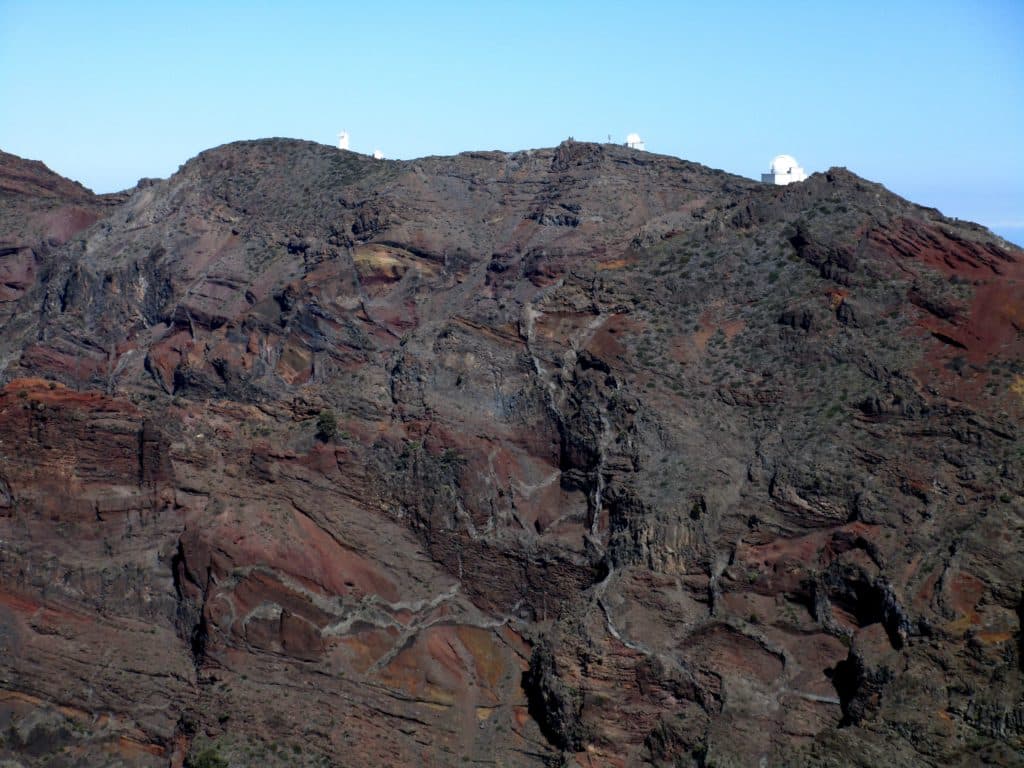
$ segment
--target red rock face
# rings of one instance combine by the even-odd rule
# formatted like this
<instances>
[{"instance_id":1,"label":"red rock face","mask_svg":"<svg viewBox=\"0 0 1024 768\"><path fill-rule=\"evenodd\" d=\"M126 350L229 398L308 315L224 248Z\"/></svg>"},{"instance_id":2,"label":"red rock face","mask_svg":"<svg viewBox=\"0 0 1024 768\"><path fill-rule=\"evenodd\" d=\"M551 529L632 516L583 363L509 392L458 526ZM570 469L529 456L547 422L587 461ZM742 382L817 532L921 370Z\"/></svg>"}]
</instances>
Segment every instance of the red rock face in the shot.
<instances>
[{"instance_id":1,"label":"red rock face","mask_svg":"<svg viewBox=\"0 0 1024 768\"><path fill-rule=\"evenodd\" d=\"M39 264L53 247L61 245L103 217L106 210L122 199L117 195L98 197L80 185L54 173L40 162L28 161L0 151L0 322L7 323L18 310L17 303L35 283Z\"/></svg>"},{"instance_id":2,"label":"red rock face","mask_svg":"<svg viewBox=\"0 0 1024 768\"><path fill-rule=\"evenodd\" d=\"M973 289L968 300L948 302L935 302L913 290L907 298L923 311L916 323L938 341L920 363L918 370L922 377L930 380L939 379L958 399L968 403L986 402L989 409L1006 409L1018 420L1022 417L1024 401L1012 387L1008 389L993 381L990 368L1000 362L1024 359L1024 302L1020 299L1024 288L1024 263L1008 250L991 243L982 245L955 234L909 222L901 222L898 236L879 244L885 253L915 269L917 264L928 265L954 283L969 283Z\"/></svg>"},{"instance_id":3,"label":"red rock face","mask_svg":"<svg viewBox=\"0 0 1024 768\"><path fill-rule=\"evenodd\" d=\"M840 169L785 188L767 187L675 159L571 141L553 149L382 163L305 142L275 140L220 146L187 163L177 175L104 200L23 160L0 156L0 307L0 624L2 758L173 766L216 754L237 765L544 765L858 765L1013 764L1022 747L1021 590L1022 253L975 226L942 219Z\"/></svg>"},{"instance_id":4,"label":"red rock face","mask_svg":"<svg viewBox=\"0 0 1024 768\"><path fill-rule=\"evenodd\" d=\"M187 658L166 654L166 648L180 643L172 626L152 619L174 608L169 579L149 566L181 529L181 518L171 507L166 449L159 434L131 404L92 392L74 392L52 382L20 379L10 382L0 394L0 445L3 451L3 478L0 484L0 534L4 555L0 572L0 614L3 622L8 693L3 711L24 714L16 736L26 748L72 746L68 727L99 725L94 718L137 708L140 701L166 701L184 707L195 671ZM158 765L175 730L176 716L162 707L138 711L131 723L99 727L115 739L107 745L133 763ZM38 693L59 688L64 692L58 699Z\"/></svg>"}]
</instances>

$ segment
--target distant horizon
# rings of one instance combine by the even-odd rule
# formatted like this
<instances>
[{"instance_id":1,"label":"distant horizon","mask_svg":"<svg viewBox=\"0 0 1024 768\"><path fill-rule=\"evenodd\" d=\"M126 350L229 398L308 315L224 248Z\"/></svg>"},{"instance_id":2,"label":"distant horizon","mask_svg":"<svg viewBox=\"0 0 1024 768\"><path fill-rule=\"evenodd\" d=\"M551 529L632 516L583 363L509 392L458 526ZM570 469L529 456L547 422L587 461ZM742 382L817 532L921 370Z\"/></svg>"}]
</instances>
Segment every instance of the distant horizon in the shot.
<instances>
[{"instance_id":1,"label":"distant horizon","mask_svg":"<svg viewBox=\"0 0 1024 768\"><path fill-rule=\"evenodd\" d=\"M991 231L1008 241L1024 249L1024 225L1009 227L1001 226L991 227L985 226Z\"/></svg>"}]
</instances>

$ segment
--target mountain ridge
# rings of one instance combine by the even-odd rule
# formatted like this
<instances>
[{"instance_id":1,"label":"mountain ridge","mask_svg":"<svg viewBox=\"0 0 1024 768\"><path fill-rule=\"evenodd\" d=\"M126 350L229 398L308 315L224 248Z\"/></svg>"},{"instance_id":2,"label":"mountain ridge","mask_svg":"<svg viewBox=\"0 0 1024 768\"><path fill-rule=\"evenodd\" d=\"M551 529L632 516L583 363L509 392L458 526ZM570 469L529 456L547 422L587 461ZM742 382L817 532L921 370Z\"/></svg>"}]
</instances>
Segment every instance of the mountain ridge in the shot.
<instances>
[{"instance_id":1,"label":"mountain ridge","mask_svg":"<svg viewBox=\"0 0 1024 768\"><path fill-rule=\"evenodd\" d=\"M82 764L179 765L211 748L235 764L455 764L494 759L509 765L875 764L883 758L911 765L1015 764L1024 731L1020 617L1024 387L1024 253L975 225L943 218L841 168L775 188L685 161L606 145L567 142L549 149L384 162L308 142L272 139L221 145L115 198L93 198L26 165L0 193L0 270L20 275L0 298L0 540L0 637L10 650L0 665L6 758L60 762L62 748ZM39 222L55 208L38 187L87 212L55 237Z\"/></svg>"}]
</instances>

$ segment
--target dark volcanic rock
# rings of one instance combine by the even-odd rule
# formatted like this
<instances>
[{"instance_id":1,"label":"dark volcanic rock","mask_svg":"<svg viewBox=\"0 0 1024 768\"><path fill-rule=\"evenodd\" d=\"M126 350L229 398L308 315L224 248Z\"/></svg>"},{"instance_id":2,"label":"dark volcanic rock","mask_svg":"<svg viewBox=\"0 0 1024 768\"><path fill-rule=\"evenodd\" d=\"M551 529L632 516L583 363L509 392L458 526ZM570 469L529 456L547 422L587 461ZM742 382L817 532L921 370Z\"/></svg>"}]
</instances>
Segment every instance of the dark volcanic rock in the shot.
<instances>
[{"instance_id":1,"label":"dark volcanic rock","mask_svg":"<svg viewBox=\"0 0 1024 768\"><path fill-rule=\"evenodd\" d=\"M1024 703L1022 611L1024 504L1024 253L974 225L946 219L839 168L784 188L764 186L674 158L570 141L554 149L384 162L310 143L277 139L220 146L123 195L99 197L35 164L0 155L0 758L54 765L164 765L220 756L232 765L879 765L1020 765Z\"/></svg>"}]
</instances>

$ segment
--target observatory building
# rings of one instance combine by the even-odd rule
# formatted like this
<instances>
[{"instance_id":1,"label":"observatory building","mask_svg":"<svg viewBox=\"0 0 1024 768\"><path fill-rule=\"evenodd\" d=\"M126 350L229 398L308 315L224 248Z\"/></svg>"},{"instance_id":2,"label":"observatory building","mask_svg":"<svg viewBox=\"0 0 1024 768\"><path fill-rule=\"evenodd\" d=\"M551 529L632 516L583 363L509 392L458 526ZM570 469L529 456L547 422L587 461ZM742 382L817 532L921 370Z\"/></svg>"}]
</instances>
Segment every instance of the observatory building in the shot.
<instances>
[{"instance_id":1,"label":"observatory building","mask_svg":"<svg viewBox=\"0 0 1024 768\"><path fill-rule=\"evenodd\" d=\"M803 168L799 166L796 160L792 156L783 154L775 157L772 162L770 172L761 175L761 182L776 185L784 185L805 180L807 175Z\"/></svg>"},{"instance_id":2,"label":"observatory building","mask_svg":"<svg viewBox=\"0 0 1024 768\"><path fill-rule=\"evenodd\" d=\"M645 151L645 144L638 133L629 133L626 138L626 146L631 149L642 151Z\"/></svg>"},{"instance_id":3,"label":"observatory building","mask_svg":"<svg viewBox=\"0 0 1024 768\"><path fill-rule=\"evenodd\" d=\"M338 135L338 149L343 150L349 150L349 132L342 130Z\"/></svg>"}]
</instances>

